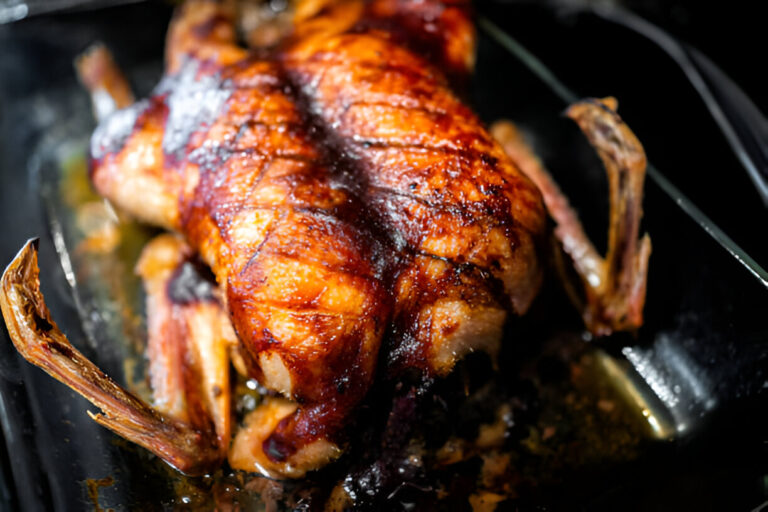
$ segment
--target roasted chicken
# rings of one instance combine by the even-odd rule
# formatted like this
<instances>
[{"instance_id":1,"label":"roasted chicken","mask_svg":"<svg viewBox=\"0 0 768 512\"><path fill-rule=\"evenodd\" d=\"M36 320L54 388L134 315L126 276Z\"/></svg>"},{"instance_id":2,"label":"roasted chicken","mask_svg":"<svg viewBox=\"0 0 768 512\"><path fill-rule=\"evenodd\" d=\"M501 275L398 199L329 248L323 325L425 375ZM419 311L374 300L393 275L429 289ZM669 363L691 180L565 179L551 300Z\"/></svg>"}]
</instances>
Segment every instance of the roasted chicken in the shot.
<instances>
[{"instance_id":1,"label":"roasted chicken","mask_svg":"<svg viewBox=\"0 0 768 512\"><path fill-rule=\"evenodd\" d=\"M584 235L577 221L564 228L556 207L560 191L547 189L547 173L515 156L514 139L505 140L512 158L452 89L473 68L474 36L466 4L403 0L302 0L296 4L290 29L270 51L250 52L237 45L232 5L193 0L179 8L168 34L165 76L149 98L132 104L105 55L94 54L80 64L81 75L95 99L102 94L123 108L104 118L91 139L92 180L97 191L121 209L146 222L169 229L180 236L164 235L146 248L138 267L148 296L150 374L155 401L154 409L119 388L71 347L48 314L39 292L34 245L28 245L4 273L0 301L12 337L23 355L75 389L103 410L96 420L154 452L186 474L208 471L228 455L230 466L280 477L298 477L329 462L342 453L346 425L373 382L375 372L390 380L414 369L424 380L446 375L469 350L497 351L507 314L524 314L539 290L548 248L546 204L559 227L557 233L581 276L592 270L610 284L586 289L585 319L597 334L640 326L649 242L636 248L644 159L629 167L612 149L621 145L632 158L643 150L607 104L589 101L572 108L585 131L601 134L595 142L612 176L631 175L633 196L613 178L612 227L607 264L592 251L588 265L567 238ZM231 438L229 359L237 369L279 396L267 397ZM209 267L216 281L205 279L196 255Z\"/></svg>"}]
</instances>

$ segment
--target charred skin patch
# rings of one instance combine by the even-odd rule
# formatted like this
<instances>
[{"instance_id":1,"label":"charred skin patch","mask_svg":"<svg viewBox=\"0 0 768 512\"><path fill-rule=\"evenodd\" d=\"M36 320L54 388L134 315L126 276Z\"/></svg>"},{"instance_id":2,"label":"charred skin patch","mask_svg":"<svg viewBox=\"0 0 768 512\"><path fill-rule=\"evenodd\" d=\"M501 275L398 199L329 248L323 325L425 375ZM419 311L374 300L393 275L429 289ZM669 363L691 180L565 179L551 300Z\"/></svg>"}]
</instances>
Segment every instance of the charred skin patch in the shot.
<instances>
[{"instance_id":1,"label":"charred skin patch","mask_svg":"<svg viewBox=\"0 0 768 512\"><path fill-rule=\"evenodd\" d=\"M217 300L215 292L217 287L214 276L208 267L203 264L200 260L196 258L186 260L176 268L168 284L168 295L170 300L180 305L184 305L191 304L195 302L213 302Z\"/></svg>"}]
</instances>

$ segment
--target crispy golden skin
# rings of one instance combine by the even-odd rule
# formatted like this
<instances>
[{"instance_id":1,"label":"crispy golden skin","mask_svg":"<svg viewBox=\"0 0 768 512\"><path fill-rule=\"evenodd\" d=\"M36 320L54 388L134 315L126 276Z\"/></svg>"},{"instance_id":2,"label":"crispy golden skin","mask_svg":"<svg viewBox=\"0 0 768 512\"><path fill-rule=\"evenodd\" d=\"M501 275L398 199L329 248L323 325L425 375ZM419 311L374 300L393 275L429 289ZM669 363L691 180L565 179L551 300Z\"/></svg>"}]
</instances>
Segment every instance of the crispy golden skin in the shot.
<instances>
[{"instance_id":1,"label":"crispy golden skin","mask_svg":"<svg viewBox=\"0 0 768 512\"><path fill-rule=\"evenodd\" d=\"M440 68L449 78L460 78L471 72L474 68L476 39L475 29L471 14L471 6L469 0L371 0L367 5L365 21L369 29L381 28L392 34L398 44L407 46L417 53L423 56L433 65Z\"/></svg>"},{"instance_id":2,"label":"crispy golden skin","mask_svg":"<svg viewBox=\"0 0 768 512\"><path fill-rule=\"evenodd\" d=\"M347 29L357 32L378 32L397 44L408 48L423 57L452 79L462 79L474 69L476 35L471 13L471 4L469 0L298 0L293 4L294 12L293 18L294 32L304 35L318 30L339 33Z\"/></svg>"},{"instance_id":3,"label":"crispy golden skin","mask_svg":"<svg viewBox=\"0 0 768 512\"><path fill-rule=\"evenodd\" d=\"M541 274L536 244L546 225L540 194L533 184L519 171L473 113L451 92L443 75L418 56L397 43L397 37L379 27L367 28L365 8L355 1L332 3L313 15L299 15L293 39L286 44L281 62L309 105L352 166L367 202L371 205L406 260L394 285L396 305L390 361L395 368L416 366L429 373L445 374L464 352L483 346L493 347L499 340L506 310L524 313L538 290Z\"/></svg>"},{"instance_id":4,"label":"crispy golden skin","mask_svg":"<svg viewBox=\"0 0 768 512\"><path fill-rule=\"evenodd\" d=\"M282 477L299 477L339 456L340 432L371 384L383 333L389 331L386 359L391 377L414 367L427 377L446 374L468 350L496 351L508 312L525 313L542 281L538 246L546 227L541 195L520 168L540 186L565 250L586 282L585 323L598 334L640 325L650 241L637 238L645 160L641 146L615 113L615 102L581 102L569 110L603 157L611 183L611 219L608 256L599 258L556 186L519 138L496 129L512 160L450 89L471 71L474 37L465 0L303 0L296 6L294 31L271 61L258 58L237 47L229 9L212 1L190 1L178 12L168 36L166 76L150 99L122 109L102 123L92 137L93 183L104 196L141 219L184 234L187 243L172 235L161 236L146 248L139 266L148 297L150 371L156 405L152 408L120 388L71 346L49 317L37 282L36 249L30 242L3 275L0 302L13 339L22 355L81 393L105 413L93 419L149 449L182 471L198 474L215 468L227 451L231 467ZM90 89L98 115L131 102L130 90L104 49L96 48L77 64L84 83ZM238 368L287 398L269 397L249 415L226 450L232 429L228 354ZM183 282L195 251L211 266L219 286L203 283L202 295L186 301ZM598 284L588 277L598 267Z\"/></svg>"},{"instance_id":5,"label":"crispy golden skin","mask_svg":"<svg viewBox=\"0 0 768 512\"><path fill-rule=\"evenodd\" d=\"M369 388L390 304L375 267L377 242L347 219L360 215L360 207L344 189L333 182L320 154L311 144L299 114L273 64L250 57L233 43L234 36L227 10L213 3L189 2L174 20L168 39L168 73L151 98L113 116L95 132L92 145L94 184L103 195L137 217L181 232L212 269L222 288L251 373L267 386L302 404L271 433L262 447L276 465L275 473L291 465L291 457L316 441L328 442L327 453L335 453L333 444L347 415Z\"/></svg>"},{"instance_id":6,"label":"crispy golden skin","mask_svg":"<svg viewBox=\"0 0 768 512\"><path fill-rule=\"evenodd\" d=\"M176 17L168 36L166 76L150 99L115 114L98 128L92 140L93 182L102 194L139 218L181 232L211 267L223 291L252 376L301 405L264 404L236 438L229 459L236 467L296 477L338 455L335 439L351 409L368 390L392 301L397 304L390 359L392 368L417 367L429 374L445 374L467 350L495 348L509 306L522 313L538 289L539 271L533 241L542 228L536 192L503 157L478 121L418 59L381 35L388 26L394 39L411 42L433 11L421 5L422 14L395 32L396 22L418 4L374 2L361 9L349 4L326 21L310 15L296 30L309 34L317 27L354 23L374 34L358 40L358 62L370 68L372 55L381 50L405 66L374 90L365 89L373 76L338 74L334 66L328 70L339 79L361 80L356 95L378 95L373 101L360 101L348 111L355 117L342 137L356 137L368 130L365 154L357 155L345 147L341 166L362 155L368 184L362 189L346 168L334 176L320 162L327 156L307 137L306 122L287 93L279 65L254 58L233 44L234 34L227 9L211 2L189 2ZM442 52L440 58L457 68L468 68L467 37L458 38L464 49ZM404 87L424 87L432 103L411 107ZM372 220L392 236L380 241L358 226ZM416 37L417 46L440 50L449 39ZM440 20L464 19L465 10L450 8ZM386 295L379 279L385 270L394 293ZM377 125L392 132L394 143L374 133ZM362 191L363 204L348 194L347 188ZM467 24L453 23L458 32L466 32ZM321 116L322 123L332 126L336 119Z\"/></svg>"}]
</instances>

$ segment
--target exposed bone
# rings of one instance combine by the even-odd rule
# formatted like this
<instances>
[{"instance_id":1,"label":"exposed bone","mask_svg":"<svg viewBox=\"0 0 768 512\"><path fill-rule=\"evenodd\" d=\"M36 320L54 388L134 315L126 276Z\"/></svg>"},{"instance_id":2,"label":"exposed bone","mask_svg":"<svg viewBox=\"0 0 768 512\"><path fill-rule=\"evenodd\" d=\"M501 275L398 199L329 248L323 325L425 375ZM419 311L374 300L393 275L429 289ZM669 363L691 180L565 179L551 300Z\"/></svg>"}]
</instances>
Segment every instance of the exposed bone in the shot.
<instances>
[{"instance_id":1,"label":"exposed bone","mask_svg":"<svg viewBox=\"0 0 768 512\"><path fill-rule=\"evenodd\" d=\"M130 106L135 100L129 84L125 77L117 65L108 49L102 43L97 43L88 48L75 62L76 71L81 82L90 93L94 112L94 117L100 121L116 110Z\"/></svg>"},{"instance_id":2,"label":"exposed bone","mask_svg":"<svg viewBox=\"0 0 768 512\"><path fill-rule=\"evenodd\" d=\"M641 144L615 111L617 104L614 98L600 100L589 99L574 104L565 113L577 123L598 153L605 166L609 182L610 200L610 216L608 232L608 249L605 258L600 256L587 236L576 213L570 206L567 199L513 124L508 121L497 122L491 129L507 153L534 182L542 193L548 211L556 224L555 235L570 258L582 282L584 302L576 300L588 329L595 335L606 335L616 331L634 330L642 326L648 264L651 248L650 238L647 234L638 240L639 225L642 214L643 185L646 167L646 157Z\"/></svg>"},{"instance_id":3,"label":"exposed bone","mask_svg":"<svg viewBox=\"0 0 768 512\"><path fill-rule=\"evenodd\" d=\"M27 360L77 392L101 410L102 414L89 413L91 418L125 438L146 448L183 473L194 475L203 474L220 466L225 452L219 443L212 424L204 428L196 428L185 422L176 420L155 410L112 380L72 346L51 317L39 287L39 269L37 263L37 240L29 240L6 269L0 281L0 306L11 338L19 353Z\"/></svg>"}]
</instances>

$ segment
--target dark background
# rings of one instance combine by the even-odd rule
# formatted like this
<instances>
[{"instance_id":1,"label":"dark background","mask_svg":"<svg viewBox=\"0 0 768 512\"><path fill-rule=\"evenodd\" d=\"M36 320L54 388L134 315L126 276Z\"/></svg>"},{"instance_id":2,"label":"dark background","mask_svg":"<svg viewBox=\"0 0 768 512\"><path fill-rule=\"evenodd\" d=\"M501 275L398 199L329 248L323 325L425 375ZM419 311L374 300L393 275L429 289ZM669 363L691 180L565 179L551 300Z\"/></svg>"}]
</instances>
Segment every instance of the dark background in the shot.
<instances>
[{"instance_id":1,"label":"dark background","mask_svg":"<svg viewBox=\"0 0 768 512\"><path fill-rule=\"evenodd\" d=\"M664 28L681 40L689 42L709 56L732 78L739 84L764 112L768 104L768 75L755 64L766 45L765 38L764 13L759 10L759 3L747 1L737 1L725 3L690 0L682 1L647 0L622 2L624 5Z\"/></svg>"},{"instance_id":2,"label":"dark background","mask_svg":"<svg viewBox=\"0 0 768 512\"><path fill-rule=\"evenodd\" d=\"M763 266L768 266L768 245L753 229L765 218L766 208L744 169L736 160L702 101L675 61L650 40L592 14L551 7L547 2L502 2L481 3L481 10L553 69L561 80L580 96L614 96L619 99L619 112L642 141L650 160L695 203ZM698 2L630 1L618 3L662 27L672 35L706 54L747 93L763 114L768 108L768 76L755 65L766 46L761 25L762 17L749 2L720 3ZM567 1L557 5L581 4ZM764 179L768 179L768 170L763 169Z\"/></svg>"}]
</instances>

